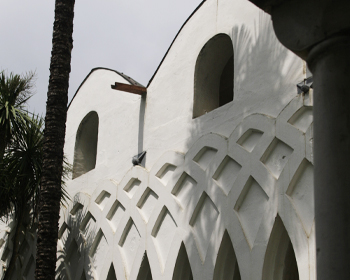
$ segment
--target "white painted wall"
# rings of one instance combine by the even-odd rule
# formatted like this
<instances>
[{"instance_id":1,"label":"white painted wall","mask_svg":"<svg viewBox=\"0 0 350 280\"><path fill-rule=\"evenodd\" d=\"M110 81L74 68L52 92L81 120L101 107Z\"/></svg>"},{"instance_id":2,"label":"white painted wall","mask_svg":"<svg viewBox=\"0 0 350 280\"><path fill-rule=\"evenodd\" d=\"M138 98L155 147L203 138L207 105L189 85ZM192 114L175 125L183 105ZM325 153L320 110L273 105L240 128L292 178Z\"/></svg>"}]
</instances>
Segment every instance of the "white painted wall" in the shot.
<instances>
[{"instance_id":1,"label":"white painted wall","mask_svg":"<svg viewBox=\"0 0 350 280\"><path fill-rule=\"evenodd\" d=\"M280 44L274 36L269 17L253 5L242 0L234 1L211 1L207 0L203 5L184 27L174 43L162 65L148 88L144 121L143 150L147 151L146 166L149 170L164 151L171 150L186 152L191 144L202 135L211 132L227 136L244 117L254 113L261 113L276 117L281 110L296 95L295 84L305 77L303 62ZM139 139L140 97L129 93L112 90L109 86L115 82L129 83L116 73L108 70L95 70L82 86L70 105L67 121L67 132L65 152L71 157L74 149L76 131L83 117L89 112L95 110L98 114L100 119L98 151L96 169L101 168L100 178L118 174L117 182L131 165L131 157L138 153ZM197 119L192 119L194 79L194 72L197 56L207 41L218 33L226 33L232 38L234 47L234 101Z\"/></svg>"},{"instance_id":2,"label":"white painted wall","mask_svg":"<svg viewBox=\"0 0 350 280\"><path fill-rule=\"evenodd\" d=\"M104 178L115 174L119 174L119 180L132 165L131 160L132 156L138 153L139 109L140 111L140 96L118 91L111 89L111 85L116 82L129 83L122 77L114 71L99 69L92 72L88 79L84 82L70 105L67 116L65 152L70 162L73 163L75 141L78 128L80 123L87 114L92 111L96 111L99 118L99 129L96 165L96 168L74 180L70 184L70 189L73 193L95 188L93 182L100 178Z\"/></svg>"},{"instance_id":3,"label":"white painted wall","mask_svg":"<svg viewBox=\"0 0 350 280\"><path fill-rule=\"evenodd\" d=\"M272 116L276 116L295 94L295 81L304 80L303 62L282 46L276 39L268 16L246 1L206 1L197 13L190 19L173 45L161 67L148 89L145 132L145 147L149 152L146 165L150 168L162 152L171 148L180 151L186 151L191 142L204 133L215 132L225 136L247 115L258 112ZM215 110L200 118L192 120L194 77L195 64L198 54L207 41L219 33L226 33L232 38L235 58L234 65L234 101L217 110Z\"/></svg>"},{"instance_id":4,"label":"white painted wall","mask_svg":"<svg viewBox=\"0 0 350 280\"><path fill-rule=\"evenodd\" d=\"M138 272L151 273L153 279L174 279L173 275L188 279L213 279L214 271L216 279L227 279L219 271L219 267L238 278L238 266L241 279L279 279L284 256L290 240L294 250L301 280L315 279L314 211L313 207L312 94L297 95L296 84L305 78L305 63L280 44L275 37L269 17L246 0L207 0L184 26L148 88L147 98L110 89L115 82L129 83L122 76L112 70L100 69L93 71L82 85L70 105L68 113L65 152L69 161L73 163L75 139L79 124L89 112L96 111L99 117L99 127L96 168L77 178L68 182L68 191L73 199L67 210L62 207L58 247L63 253L65 261L57 264L63 274L69 271L71 279L150 279ZM194 91L194 73L197 56L207 41L218 33L225 33L232 39L234 50L234 101L197 118L192 118ZM142 167L132 167L131 158L143 150L148 151Z\"/></svg>"}]
</instances>

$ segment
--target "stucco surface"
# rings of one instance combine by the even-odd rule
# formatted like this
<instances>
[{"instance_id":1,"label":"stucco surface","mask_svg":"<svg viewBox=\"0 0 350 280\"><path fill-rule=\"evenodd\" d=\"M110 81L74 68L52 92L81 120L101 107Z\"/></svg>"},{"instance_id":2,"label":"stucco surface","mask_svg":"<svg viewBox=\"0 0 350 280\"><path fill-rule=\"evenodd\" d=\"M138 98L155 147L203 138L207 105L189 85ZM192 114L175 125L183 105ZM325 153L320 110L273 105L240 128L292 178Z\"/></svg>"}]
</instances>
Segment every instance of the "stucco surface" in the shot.
<instances>
[{"instance_id":1,"label":"stucco surface","mask_svg":"<svg viewBox=\"0 0 350 280\"><path fill-rule=\"evenodd\" d=\"M225 258L218 264L222 240L226 232L233 247L242 279L280 279L269 276L269 272L277 268L274 254L281 250L280 246L270 241L272 230L280 219L294 248L300 279L314 279L314 214L313 207L312 124L308 124L305 133L290 122L306 108L312 109L312 95L296 96L276 118L260 114L249 115L234 129L228 138L214 133L207 134L199 138L185 154L174 151L165 152L149 171L142 167L132 167L118 184L114 178L96 180L96 187L91 193L77 193L70 208L62 210L60 248L69 251L70 245L79 248L79 266L74 272L77 280L83 272L96 279L105 279L112 263L118 279L137 279L140 267L146 251L153 279L172 279L181 244L184 245L194 279L213 279L215 265L222 266L235 260ZM257 137L250 131L260 132ZM65 263L71 263L69 256ZM281 230L277 235L286 234Z\"/></svg>"},{"instance_id":2,"label":"stucco surface","mask_svg":"<svg viewBox=\"0 0 350 280\"><path fill-rule=\"evenodd\" d=\"M269 16L247 1L239 0L207 0L189 20L176 39L147 89L147 97L110 89L115 82L130 83L115 71L100 69L93 71L80 88L69 107L67 122L65 152L69 161L73 163L77 129L88 112L95 111L99 117L96 164L94 169L68 182L67 189L72 199L68 206L61 209L58 272L59 278L76 279L220 279L257 279L283 279L284 259L292 247L301 280L315 279L315 256L313 190L313 137L312 90L304 95L297 95L296 84L304 79L306 74L305 63L283 47L275 38ZM204 45L218 33L227 34L232 41L234 53L234 97L233 101L193 120L195 62ZM142 151L148 151L141 166L132 166L132 157ZM6 245L0 244L0 253L4 252Z\"/></svg>"}]
</instances>

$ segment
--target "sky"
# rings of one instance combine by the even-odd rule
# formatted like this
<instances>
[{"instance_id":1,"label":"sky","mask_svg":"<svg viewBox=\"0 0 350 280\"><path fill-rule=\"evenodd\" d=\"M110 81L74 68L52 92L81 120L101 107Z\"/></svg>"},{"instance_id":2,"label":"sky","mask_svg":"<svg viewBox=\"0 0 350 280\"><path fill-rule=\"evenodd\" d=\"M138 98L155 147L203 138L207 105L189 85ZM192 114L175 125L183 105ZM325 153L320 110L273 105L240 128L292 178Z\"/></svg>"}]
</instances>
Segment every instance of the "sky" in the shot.
<instances>
[{"instance_id":1,"label":"sky","mask_svg":"<svg viewBox=\"0 0 350 280\"><path fill-rule=\"evenodd\" d=\"M203 0L76 0L75 9L72 58L69 91L69 102L81 83L93 67L105 67L120 71L146 86L182 25L200 3ZM52 44L52 33L54 17L54 0L0 0L0 71L4 69L7 73L24 74L31 71L36 73L34 95L29 101L29 111L45 116L46 100L49 76L49 68Z\"/></svg>"}]
</instances>

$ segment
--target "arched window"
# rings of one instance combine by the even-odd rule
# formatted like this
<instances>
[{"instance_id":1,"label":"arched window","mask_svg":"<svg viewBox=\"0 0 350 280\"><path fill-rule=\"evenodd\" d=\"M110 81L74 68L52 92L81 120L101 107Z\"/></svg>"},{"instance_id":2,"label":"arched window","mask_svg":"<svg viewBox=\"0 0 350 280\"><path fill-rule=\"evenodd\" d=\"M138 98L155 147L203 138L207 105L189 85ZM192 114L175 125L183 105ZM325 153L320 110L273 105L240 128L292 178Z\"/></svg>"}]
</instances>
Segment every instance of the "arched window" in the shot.
<instances>
[{"instance_id":1,"label":"arched window","mask_svg":"<svg viewBox=\"0 0 350 280\"><path fill-rule=\"evenodd\" d=\"M196 61L194 81L194 95L193 118L198 117L219 107L228 103L233 100L233 91L234 57L232 41L228 35L224 34L218 34L209 40L204 46L200 52Z\"/></svg>"},{"instance_id":2,"label":"arched window","mask_svg":"<svg viewBox=\"0 0 350 280\"><path fill-rule=\"evenodd\" d=\"M74 179L82 175L95 168L96 162L97 147L98 137L98 131L99 119L97 113L93 111L88 113L81 122L77 131L75 144L74 155L73 170L73 174L72 178Z\"/></svg>"}]
</instances>

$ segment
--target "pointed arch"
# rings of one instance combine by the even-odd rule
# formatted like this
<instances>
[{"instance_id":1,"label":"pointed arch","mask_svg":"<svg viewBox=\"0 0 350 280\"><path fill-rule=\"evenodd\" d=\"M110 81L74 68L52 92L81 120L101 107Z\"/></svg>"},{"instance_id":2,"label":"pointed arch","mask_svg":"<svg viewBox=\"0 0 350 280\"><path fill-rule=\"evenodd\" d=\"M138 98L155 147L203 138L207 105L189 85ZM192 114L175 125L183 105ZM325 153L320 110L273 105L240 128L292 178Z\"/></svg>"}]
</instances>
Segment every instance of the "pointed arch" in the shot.
<instances>
[{"instance_id":1,"label":"pointed arch","mask_svg":"<svg viewBox=\"0 0 350 280\"><path fill-rule=\"evenodd\" d=\"M147 255L147 253L145 253L143 257L143 259L140 268L137 278L137 280L152 280L152 275L150 267L149 262Z\"/></svg>"},{"instance_id":2,"label":"pointed arch","mask_svg":"<svg viewBox=\"0 0 350 280\"><path fill-rule=\"evenodd\" d=\"M173 280L193 280L193 276L192 272L187 253L184 244L182 242L179 252L176 262L173 275Z\"/></svg>"},{"instance_id":3,"label":"pointed arch","mask_svg":"<svg viewBox=\"0 0 350 280\"><path fill-rule=\"evenodd\" d=\"M97 112L91 110L84 118L81 122L77 131L74 151L73 174L72 178L74 179L82 175L95 168L97 151L98 133L99 120Z\"/></svg>"},{"instance_id":4,"label":"pointed arch","mask_svg":"<svg viewBox=\"0 0 350 280\"><path fill-rule=\"evenodd\" d=\"M240 272L239 269L236 257L232 243L227 230L225 230L218 253L215 266L213 280L241 280Z\"/></svg>"},{"instance_id":5,"label":"pointed arch","mask_svg":"<svg viewBox=\"0 0 350 280\"><path fill-rule=\"evenodd\" d=\"M117 280L116 274L115 271L113 264L114 263L112 263L109 270L106 280Z\"/></svg>"},{"instance_id":6,"label":"pointed arch","mask_svg":"<svg viewBox=\"0 0 350 280\"><path fill-rule=\"evenodd\" d=\"M234 54L232 40L227 34L220 33L211 38L203 47L199 54L196 62L194 80L194 92L193 115L193 119L228 103L233 100L234 93L233 90L234 68Z\"/></svg>"},{"instance_id":7,"label":"pointed arch","mask_svg":"<svg viewBox=\"0 0 350 280\"><path fill-rule=\"evenodd\" d=\"M280 217L277 215L271 234L268 244L264 263L262 280L299 280L299 274L295 255L293 247L291 241L287 232Z\"/></svg>"}]
</instances>

